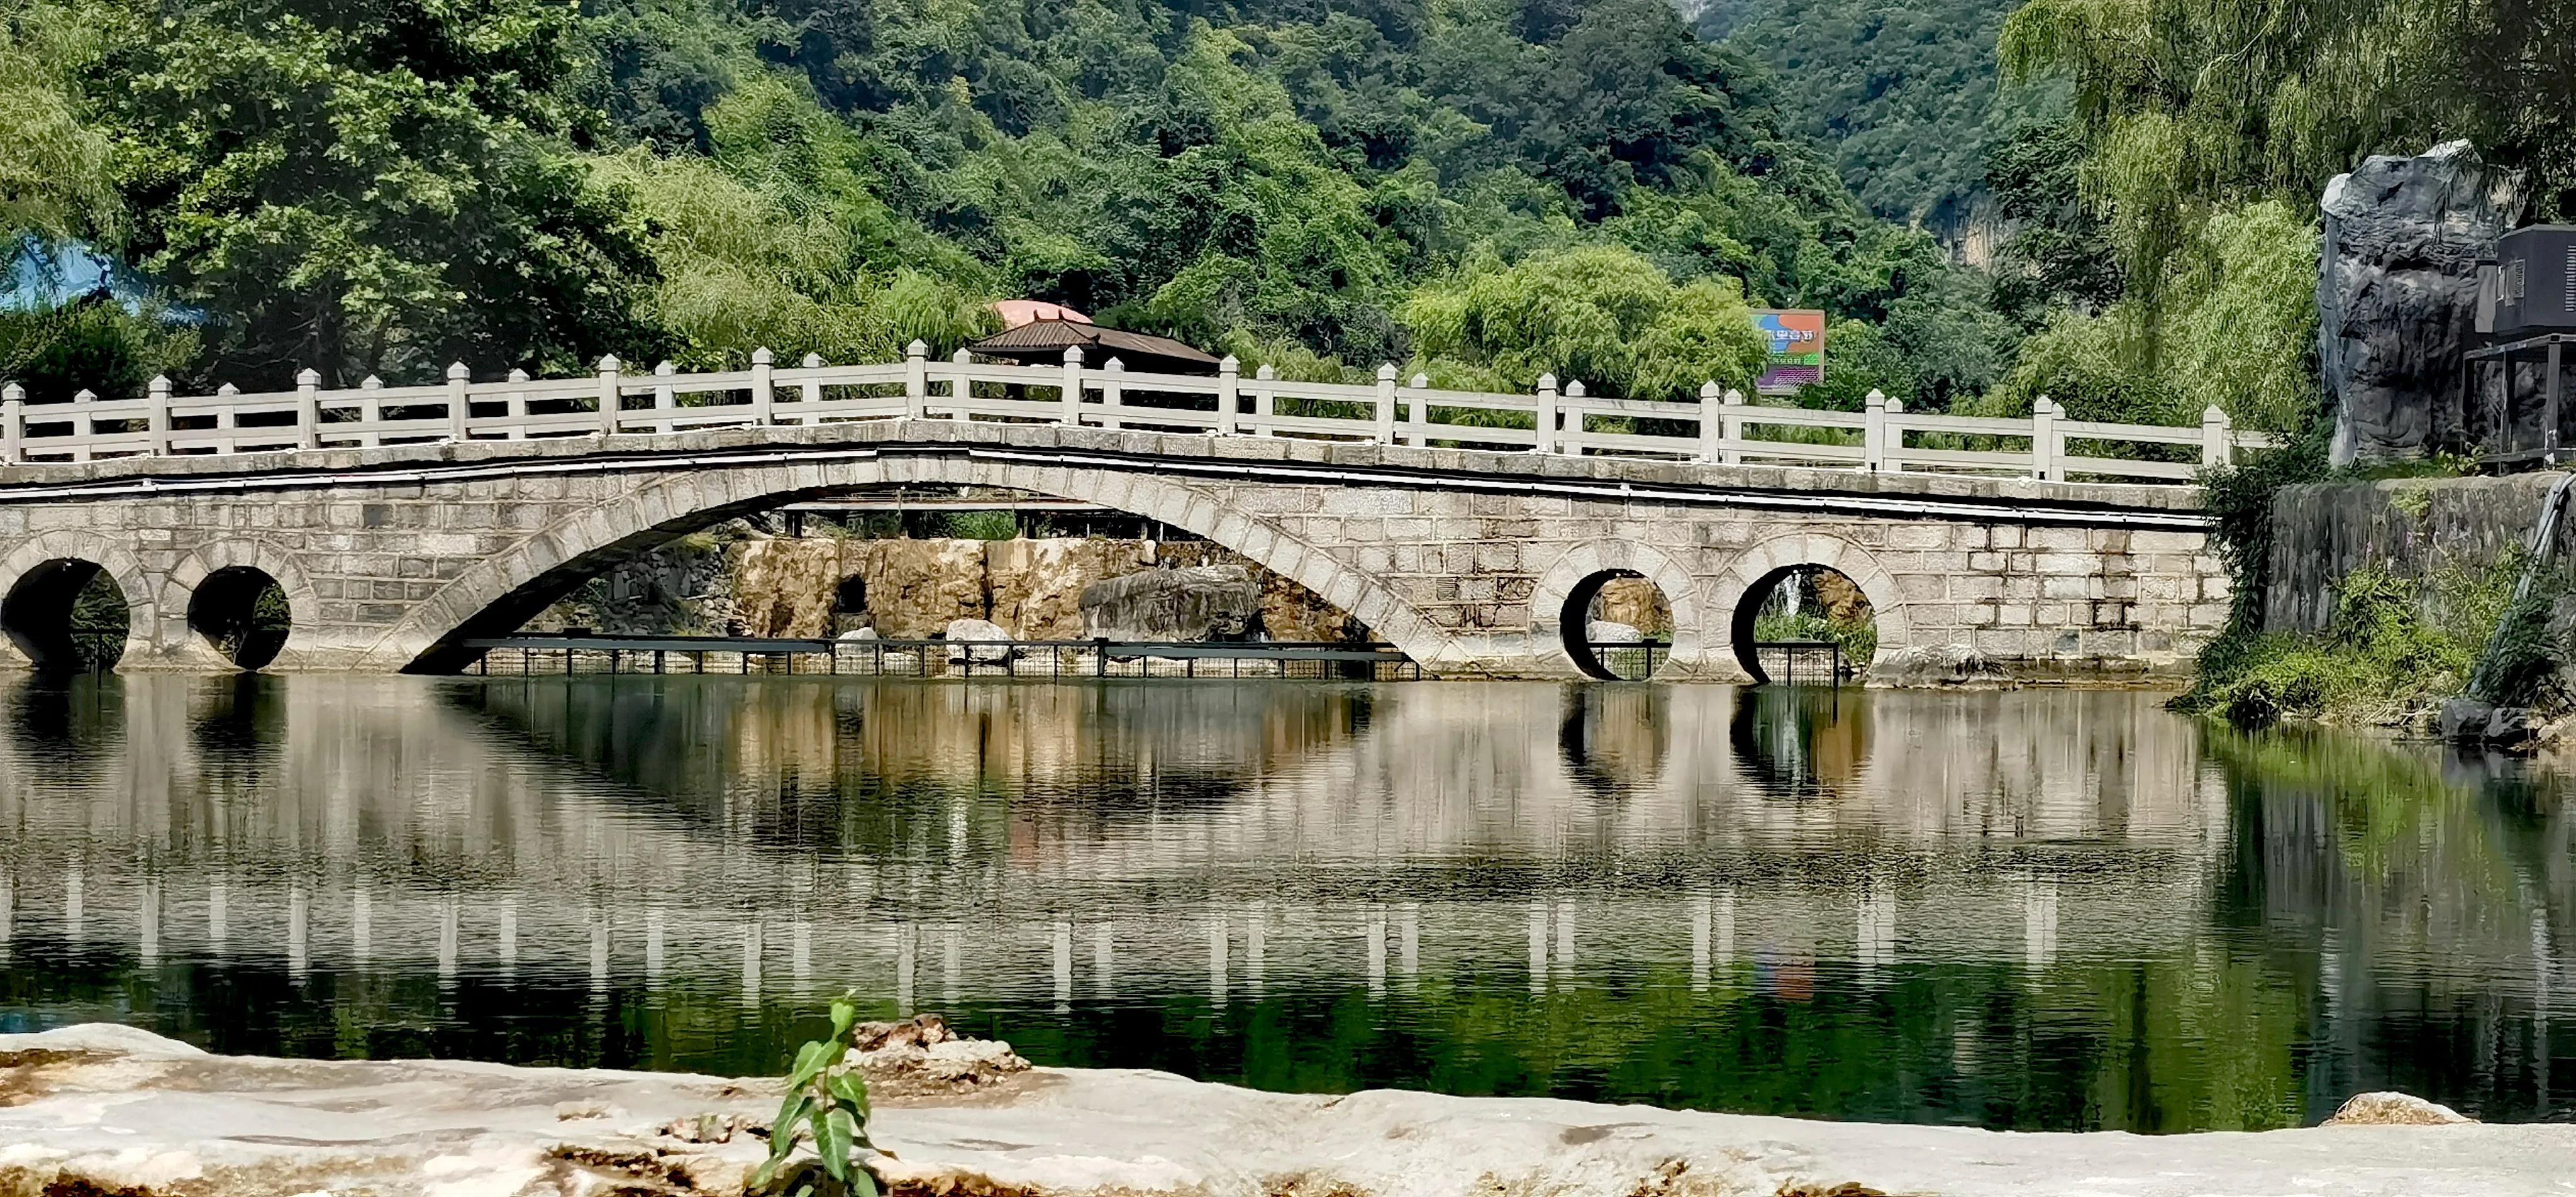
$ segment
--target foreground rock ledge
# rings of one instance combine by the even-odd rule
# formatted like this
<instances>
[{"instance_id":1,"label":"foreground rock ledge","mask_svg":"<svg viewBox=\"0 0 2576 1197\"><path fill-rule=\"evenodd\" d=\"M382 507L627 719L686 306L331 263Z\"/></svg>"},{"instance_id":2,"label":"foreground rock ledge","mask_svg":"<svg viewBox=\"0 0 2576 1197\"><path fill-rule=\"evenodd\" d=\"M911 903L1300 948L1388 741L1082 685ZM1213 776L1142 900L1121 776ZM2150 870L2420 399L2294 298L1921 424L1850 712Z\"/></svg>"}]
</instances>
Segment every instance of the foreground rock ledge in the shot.
<instances>
[{"instance_id":1,"label":"foreground rock ledge","mask_svg":"<svg viewBox=\"0 0 2576 1197\"><path fill-rule=\"evenodd\" d=\"M2334 1126L2248 1135L2006 1134L1971 1129L1829 1123L1527 1099L1477 1099L1382 1091L1332 1097L1267 1094L1141 1071L1036 1069L881 1101L876 1131L896 1193L1358 1197L1376 1194L1472 1197L1896 1194L2160 1197L2304 1194L2492 1197L2565 1192L2576 1171L2576 1127L2475 1125ZM773 1083L663 1074L524 1068L457 1062L325 1062L215 1056L130 1028L95 1025L0 1038L0 1193L485 1195L738 1192L763 1143L738 1129L774 1114Z\"/></svg>"}]
</instances>

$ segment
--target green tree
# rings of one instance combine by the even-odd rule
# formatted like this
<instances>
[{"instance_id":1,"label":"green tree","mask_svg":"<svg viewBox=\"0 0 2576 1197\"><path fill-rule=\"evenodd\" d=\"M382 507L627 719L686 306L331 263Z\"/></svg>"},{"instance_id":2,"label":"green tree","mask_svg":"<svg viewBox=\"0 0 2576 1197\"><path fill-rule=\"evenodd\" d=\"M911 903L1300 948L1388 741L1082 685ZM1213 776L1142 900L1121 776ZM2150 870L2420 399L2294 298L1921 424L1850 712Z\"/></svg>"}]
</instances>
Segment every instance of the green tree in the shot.
<instances>
[{"instance_id":1,"label":"green tree","mask_svg":"<svg viewBox=\"0 0 2576 1197\"><path fill-rule=\"evenodd\" d=\"M67 239L112 230L120 210L110 166L111 143L91 118L76 81L81 70L98 56L100 43L95 14L69 6L25 0L0 0L0 244L14 256L21 238Z\"/></svg>"},{"instance_id":2,"label":"green tree","mask_svg":"<svg viewBox=\"0 0 2576 1197\"><path fill-rule=\"evenodd\" d=\"M1596 246L1539 255L1509 267L1492 258L1472 262L1458 274L1417 289L1402 308L1423 360L1471 367L1518 388L1527 388L1541 373L1554 373L1564 382L1580 381L1598 393L1636 398L1677 399L1694 397L1704 382L1749 389L1767 356L1767 343L1753 327L1751 313L1735 280L1711 275L1677 286L1662 272L1630 250Z\"/></svg>"}]
</instances>

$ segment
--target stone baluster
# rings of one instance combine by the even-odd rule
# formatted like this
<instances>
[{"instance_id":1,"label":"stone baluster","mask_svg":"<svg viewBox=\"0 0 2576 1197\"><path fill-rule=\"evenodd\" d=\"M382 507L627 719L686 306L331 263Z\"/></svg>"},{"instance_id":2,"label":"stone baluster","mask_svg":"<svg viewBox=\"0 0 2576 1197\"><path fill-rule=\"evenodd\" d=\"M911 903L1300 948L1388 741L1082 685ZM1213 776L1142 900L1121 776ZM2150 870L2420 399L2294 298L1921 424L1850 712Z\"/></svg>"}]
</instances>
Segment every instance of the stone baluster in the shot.
<instances>
[{"instance_id":1,"label":"stone baluster","mask_svg":"<svg viewBox=\"0 0 2576 1197\"><path fill-rule=\"evenodd\" d=\"M925 417L928 394L928 346L925 340L915 339L906 346L906 383L904 417L908 419L921 419Z\"/></svg>"},{"instance_id":2,"label":"stone baluster","mask_svg":"<svg viewBox=\"0 0 2576 1197\"><path fill-rule=\"evenodd\" d=\"M1376 374L1376 403L1374 440L1383 445L1395 443L1397 368L1391 363L1382 363Z\"/></svg>"},{"instance_id":3,"label":"stone baluster","mask_svg":"<svg viewBox=\"0 0 2576 1197\"><path fill-rule=\"evenodd\" d=\"M1220 361L1216 392L1216 416L1212 431L1217 435L1232 435L1236 432L1239 412L1239 360L1230 353Z\"/></svg>"},{"instance_id":4,"label":"stone baluster","mask_svg":"<svg viewBox=\"0 0 2576 1197\"><path fill-rule=\"evenodd\" d=\"M1883 450L1884 470L1890 473L1901 473L1904 467L1905 431L1903 424L1894 418L1902 415L1904 408L1901 400L1890 396L1885 403L1885 413L1889 420L1885 427Z\"/></svg>"},{"instance_id":5,"label":"stone baluster","mask_svg":"<svg viewBox=\"0 0 2576 1197\"><path fill-rule=\"evenodd\" d=\"M381 444L381 438L376 428L383 418L381 399L377 392L382 391L384 385L380 377L370 374L360 382L362 427L367 429L359 435L359 443L364 446L373 447Z\"/></svg>"},{"instance_id":6,"label":"stone baluster","mask_svg":"<svg viewBox=\"0 0 2576 1197\"><path fill-rule=\"evenodd\" d=\"M19 464L25 457L24 410L24 388L13 381L0 389L0 464Z\"/></svg>"},{"instance_id":7,"label":"stone baluster","mask_svg":"<svg viewBox=\"0 0 2576 1197\"><path fill-rule=\"evenodd\" d=\"M523 390L510 392L507 399L507 415L508 425L505 435L508 440L525 440L528 434L529 401L527 393ZM513 384L524 384L530 380L530 375L524 369L514 368L508 372L507 381Z\"/></svg>"},{"instance_id":8,"label":"stone baluster","mask_svg":"<svg viewBox=\"0 0 2576 1197\"><path fill-rule=\"evenodd\" d=\"M766 426L773 422L775 398L774 355L767 347L756 348L751 357L751 388L752 420L755 425Z\"/></svg>"},{"instance_id":9,"label":"stone baluster","mask_svg":"<svg viewBox=\"0 0 2576 1197\"><path fill-rule=\"evenodd\" d=\"M2204 409L2202 421L2202 465L2207 468L2217 468L2230 465L2234 448L2231 422L2227 414L2216 405L2210 405Z\"/></svg>"},{"instance_id":10,"label":"stone baluster","mask_svg":"<svg viewBox=\"0 0 2576 1197\"><path fill-rule=\"evenodd\" d=\"M1882 392L1873 389L1865 396L1864 405L1863 469L1870 472L1876 472L1884 468L1886 456L1886 410L1888 400Z\"/></svg>"},{"instance_id":11,"label":"stone baluster","mask_svg":"<svg viewBox=\"0 0 2576 1197\"><path fill-rule=\"evenodd\" d=\"M967 422L970 417L964 405L971 395L971 385L966 372L972 361L971 354L963 347L952 353L951 362L954 369L950 391L952 406L948 417L954 422Z\"/></svg>"},{"instance_id":12,"label":"stone baluster","mask_svg":"<svg viewBox=\"0 0 2576 1197\"><path fill-rule=\"evenodd\" d=\"M1699 408L1699 451L1695 460L1704 464L1725 461L1726 424L1722 414L1723 401L1720 387L1712 380L1704 382L1698 392Z\"/></svg>"},{"instance_id":13,"label":"stone baluster","mask_svg":"<svg viewBox=\"0 0 2576 1197\"><path fill-rule=\"evenodd\" d=\"M1105 364L1100 384L1102 398L1100 424L1104 429L1118 429L1123 426L1120 414L1123 404L1123 388L1125 369L1122 358L1112 357Z\"/></svg>"},{"instance_id":14,"label":"stone baluster","mask_svg":"<svg viewBox=\"0 0 2576 1197\"><path fill-rule=\"evenodd\" d=\"M157 375L147 383L147 453L155 456L171 453L171 411L172 381L165 375Z\"/></svg>"},{"instance_id":15,"label":"stone baluster","mask_svg":"<svg viewBox=\"0 0 2576 1197\"><path fill-rule=\"evenodd\" d=\"M2050 397L2043 395L2034 400L2032 447L2034 477L2043 480L2057 481L2061 476L2062 441L2056 426L2060 408Z\"/></svg>"},{"instance_id":16,"label":"stone baluster","mask_svg":"<svg viewBox=\"0 0 2576 1197\"><path fill-rule=\"evenodd\" d=\"M98 398L94 391L83 389L75 393L72 403L72 431L75 442L73 457L74 462L87 462L93 459L93 451L88 442L95 434L96 419L93 410Z\"/></svg>"},{"instance_id":17,"label":"stone baluster","mask_svg":"<svg viewBox=\"0 0 2576 1197\"><path fill-rule=\"evenodd\" d=\"M239 414L232 403L222 403L215 407L215 426L219 434L218 447L220 452L229 454L238 451L238 439L236 433L238 428ZM217 388L215 394L218 399L230 399L239 395L239 388L233 384L224 383Z\"/></svg>"},{"instance_id":18,"label":"stone baluster","mask_svg":"<svg viewBox=\"0 0 2576 1197\"><path fill-rule=\"evenodd\" d=\"M823 382L810 374L800 383L799 394L800 411L797 423L809 427L819 424L822 419L818 405L824 401ZM819 353L807 353L800 361L801 369L808 371L819 371L825 363Z\"/></svg>"},{"instance_id":19,"label":"stone baluster","mask_svg":"<svg viewBox=\"0 0 2576 1197\"><path fill-rule=\"evenodd\" d=\"M1418 373L1409 380L1409 393L1406 397L1407 419L1410 426L1409 443L1415 447L1426 447L1430 436L1429 404L1430 380L1426 374Z\"/></svg>"},{"instance_id":20,"label":"stone baluster","mask_svg":"<svg viewBox=\"0 0 2576 1197\"><path fill-rule=\"evenodd\" d=\"M1742 459L1741 446L1744 426L1744 409L1748 400L1740 390L1729 388L1722 397L1721 426L1724 445L1722 461L1727 464L1739 464Z\"/></svg>"},{"instance_id":21,"label":"stone baluster","mask_svg":"<svg viewBox=\"0 0 2576 1197\"><path fill-rule=\"evenodd\" d=\"M1254 392L1254 415L1255 435L1269 437L1276 435L1274 424L1276 396L1275 391L1276 370L1273 365L1265 364L1258 367L1255 373Z\"/></svg>"},{"instance_id":22,"label":"stone baluster","mask_svg":"<svg viewBox=\"0 0 2576 1197\"><path fill-rule=\"evenodd\" d=\"M1588 432L1587 413L1579 403L1559 406L1559 419L1561 426L1555 432L1556 451L1577 456L1584 455L1583 434ZM1579 401L1588 395L1587 388L1577 379L1563 384L1562 397L1567 400ZM1572 434L1570 444L1567 434Z\"/></svg>"},{"instance_id":23,"label":"stone baluster","mask_svg":"<svg viewBox=\"0 0 2576 1197\"><path fill-rule=\"evenodd\" d=\"M656 414L654 432L667 434L676 430L675 416L677 408L675 387L669 380L678 373L674 363L664 359L652 369L656 382L653 393L653 404Z\"/></svg>"},{"instance_id":24,"label":"stone baluster","mask_svg":"<svg viewBox=\"0 0 2576 1197\"><path fill-rule=\"evenodd\" d=\"M597 365L598 391L596 403L598 424L597 435L606 436L615 432L620 413L622 384L620 373L623 365L614 354L602 356Z\"/></svg>"},{"instance_id":25,"label":"stone baluster","mask_svg":"<svg viewBox=\"0 0 2576 1197\"><path fill-rule=\"evenodd\" d=\"M1540 375L1537 384L1534 423L1535 439L1532 451L1543 454L1555 452L1558 417L1558 379L1552 372Z\"/></svg>"},{"instance_id":26,"label":"stone baluster","mask_svg":"<svg viewBox=\"0 0 2576 1197\"><path fill-rule=\"evenodd\" d=\"M1061 390L1061 422L1067 426L1079 426L1080 422L1084 382L1082 369L1083 355L1080 346L1070 346L1065 350Z\"/></svg>"},{"instance_id":27,"label":"stone baluster","mask_svg":"<svg viewBox=\"0 0 2576 1197\"><path fill-rule=\"evenodd\" d=\"M460 443L470 439L471 406L470 401L470 370L463 362L452 362L447 371L449 426L449 440Z\"/></svg>"},{"instance_id":28,"label":"stone baluster","mask_svg":"<svg viewBox=\"0 0 2576 1197\"><path fill-rule=\"evenodd\" d=\"M299 371L295 377L297 400L297 425L299 433L299 447L309 449L318 448L320 444L320 421L318 397L319 373L313 369L307 368Z\"/></svg>"}]
</instances>

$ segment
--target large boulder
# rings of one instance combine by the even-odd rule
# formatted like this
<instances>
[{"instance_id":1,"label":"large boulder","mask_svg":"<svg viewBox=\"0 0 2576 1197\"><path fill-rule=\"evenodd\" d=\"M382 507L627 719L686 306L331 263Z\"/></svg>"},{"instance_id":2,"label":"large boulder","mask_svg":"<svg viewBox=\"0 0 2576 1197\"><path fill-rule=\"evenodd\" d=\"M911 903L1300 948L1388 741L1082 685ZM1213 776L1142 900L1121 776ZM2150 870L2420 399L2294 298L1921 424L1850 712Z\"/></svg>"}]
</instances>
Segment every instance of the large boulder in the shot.
<instances>
[{"instance_id":1,"label":"large boulder","mask_svg":"<svg viewBox=\"0 0 2576 1197\"><path fill-rule=\"evenodd\" d=\"M2477 343L2478 266L2520 212L2519 176L2482 167L2464 142L2449 142L2416 157L2377 155L2330 183L2322 196L2323 236L2318 288L2321 374L2336 417L2332 454L2335 463L2405 459L2467 446L2477 437L2460 369L2463 354Z\"/></svg>"},{"instance_id":2,"label":"large boulder","mask_svg":"<svg viewBox=\"0 0 2576 1197\"><path fill-rule=\"evenodd\" d=\"M1091 584L1083 589L1080 606L1085 637L1116 640L1180 642L1246 640L1259 633L1263 587L1242 565L1217 565L1144 571Z\"/></svg>"},{"instance_id":3,"label":"large boulder","mask_svg":"<svg viewBox=\"0 0 2576 1197\"><path fill-rule=\"evenodd\" d=\"M950 621L944 630L944 638L951 642L947 649L947 658L951 663L970 662L981 664L1000 664L1011 660L1019 652L1007 630L986 620L963 618Z\"/></svg>"},{"instance_id":4,"label":"large boulder","mask_svg":"<svg viewBox=\"0 0 2576 1197\"><path fill-rule=\"evenodd\" d=\"M1638 627L1630 624L1606 619L1593 619L1587 625L1586 633L1588 641L1593 644L1636 644L1642 642L1643 636Z\"/></svg>"},{"instance_id":5,"label":"large boulder","mask_svg":"<svg viewBox=\"0 0 2576 1197\"><path fill-rule=\"evenodd\" d=\"M1995 689L2010 684L2010 677L1998 666L1967 644L1954 643L1881 651L1874 662L1865 663L1870 685L1888 687L1956 689Z\"/></svg>"}]
</instances>

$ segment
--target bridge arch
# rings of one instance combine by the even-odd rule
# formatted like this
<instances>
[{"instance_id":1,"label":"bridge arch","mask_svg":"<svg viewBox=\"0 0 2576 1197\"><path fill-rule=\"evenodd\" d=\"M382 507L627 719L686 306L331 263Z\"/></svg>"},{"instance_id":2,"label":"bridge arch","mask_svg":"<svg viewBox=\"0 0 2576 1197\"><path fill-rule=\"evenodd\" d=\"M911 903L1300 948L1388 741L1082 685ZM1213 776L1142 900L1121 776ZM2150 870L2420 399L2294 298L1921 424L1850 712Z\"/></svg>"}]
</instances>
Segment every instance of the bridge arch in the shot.
<instances>
[{"instance_id":1,"label":"bridge arch","mask_svg":"<svg viewBox=\"0 0 2576 1197\"><path fill-rule=\"evenodd\" d=\"M1708 609L1724 614L1731 624L1751 625L1746 601L1792 570L1809 567L1830 568L1851 580L1869 602L1877 628L1878 657L1913 644L1907 604L1893 574L1865 547L1823 531L1779 534L1750 546L1709 584ZM1739 638L1731 629L1728 639L1731 644Z\"/></svg>"},{"instance_id":2,"label":"bridge arch","mask_svg":"<svg viewBox=\"0 0 2576 1197\"><path fill-rule=\"evenodd\" d=\"M623 559L734 517L788 504L893 485L926 484L1009 489L1098 504L1189 531L1299 583L1426 667L1455 666L1470 659L1453 638L1380 582L1324 550L1197 487L1149 474L1106 466L1019 464L955 455L921 454L829 463L772 463L716 470L653 474L633 489L527 535L470 567L407 612L366 654L361 667L416 672L448 672L471 660L460 641L507 633L597 573Z\"/></svg>"},{"instance_id":3,"label":"bridge arch","mask_svg":"<svg viewBox=\"0 0 2576 1197\"><path fill-rule=\"evenodd\" d=\"M275 663L292 668L300 637L310 637L305 626L319 613L318 593L295 555L265 540L226 538L203 543L169 571L160 590L153 641L158 651L191 665L209 668L232 668L234 663L227 660L190 626L189 614L195 594L208 578L224 570L255 569L275 581L284 593L292 620L285 645Z\"/></svg>"},{"instance_id":4,"label":"bridge arch","mask_svg":"<svg viewBox=\"0 0 2576 1197\"><path fill-rule=\"evenodd\" d=\"M94 532L70 529L59 529L34 535L0 558L0 598L11 594L32 573L57 562L76 561L96 565L121 589L128 607L127 651L137 644L151 645L159 622L158 588L152 586L141 562L124 543ZM0 636L0 650L23 660L25 656L9 638Z\"/></svg>"},{"instance_id":5,"label":"bridge arch","mask_svg":"<svg viewBox=\"0 0 2576 1197\"><path fill-rule=\"evenodd\" d=\"M1537 579L1529 606L1531 654L1545 669L1579 677L1591 672L1569 652L1565 620L1569 602L1581 592L1595 591L1606 577L1640 576L1658 587L1671 609L1673 639L1669 661L1657 678L1685 678L1703 675L1708 645L1698 587L1688 570L1666 552L1632 541L1604 539L1577 544L1560 555Z\"/></svg>"}]
</instances>

